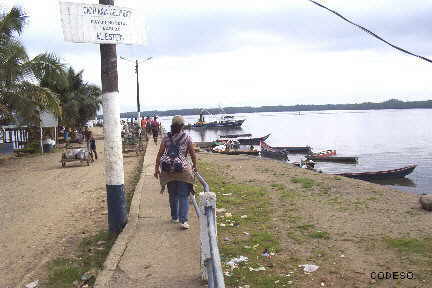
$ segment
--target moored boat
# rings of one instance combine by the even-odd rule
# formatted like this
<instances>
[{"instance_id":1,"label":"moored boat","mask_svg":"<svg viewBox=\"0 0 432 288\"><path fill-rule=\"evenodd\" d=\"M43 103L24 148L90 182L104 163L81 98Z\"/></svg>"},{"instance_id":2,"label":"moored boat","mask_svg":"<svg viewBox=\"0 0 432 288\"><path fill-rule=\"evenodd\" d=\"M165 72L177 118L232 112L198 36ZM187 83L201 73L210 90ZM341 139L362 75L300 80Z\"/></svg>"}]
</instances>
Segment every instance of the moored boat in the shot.
<instances>
[{"instance_id":1,"label":"moored boat","mask_svg":"<svg viewBox=\"0 0 432 288\"><path fill-rule=\"evenodd\" d=\"M280 151L285 151L289 153L298 154L309 154L313 151L312 150L310 146L288 146L286 147L272 147L273 150Z\"/></svg>"},{"instance_id":2,"label":"moored boat","mask_svg":"<svg viewBox=\"0 0 432 288\"><path fill-rule=\"evenodd\" d=\"M344 156L316 156L308 155L307 154L306 159L315 161L316 162L334 162L341 163L354 164L358 162L358 157Z\"/></svg>"},{"instance_id":3,"label":"moored boat","mask_svg":"<svg viewBox=\"0 0 432 288\"><path fill-rule=\"evenodd\" d=\"M362 180L368 181L373 180L378 180L393 179L402 178L408 175L413 172L417 165L412 165L408 166L396 169L379 171L371 172L347 173L333 174L335 175L347 177Z\"/></svg>"},{"instance_id":4,"label":"moored boat","mask_svg":"<svg viewBox=\"0 0 432 288\"><path fill-rule=\"evenodd\" d=\"M200 114L199 119L196 123L192 124L185 125L185 129L201 128L205 129L210 128L216 129L231 128L239 128L244 123L245 119L237 119L232 115L224 115L219 118L220 119L216 121L206 122L205 120L204 113L203 115L204 111L203 109Z\"/></svg>"},{"instance_id":5,"label":"moored boat","mask_svg":"<svg viewBox=\"0 0 432 288\"><path fill-rule=\"evenodd\" d=\"M238 150L220 151L212 150L212 152L221 154L232 155L250 155L257 156L259 155L259 151L253 150Z\"/></svg>"},{"instance_id":6,"label":"moored boat","mask_svg":"<svg viewBox=\"0 0 432 288\"><path fill-rule=\"evenodd\" d=\"M237 139L241 146L242 145L260 145L261 142L267 140L271 134L269 134L262 137L256 138L241 138Z\"/></svg>"},{"instance_id":7,"label":"moored boat","mask_svg":"<svg viewBox=\"0 0 432 288\"><path fill-rule=\"evenodd\" d=\"M239 155L243 154L248 155L254 155L258 156L260 152L252 147L251 148L253 149L243 150L245 149L240 149L240 145L239 141L233 139L229 139L223 144L212 148L211 151L215 153L230 155Z\"/></svg>"},{"instance_id":8,"label":"moored boat","mask_svg":"<svg viewBox=\"0 0 432 288\"><path fill-rule=\"evenodd\" d=\"M241 120L226 120L222 121L204 122L197 122L193 124L186 125L185 127L186 129L201 128L207 129L208 128L220 129L225 128L236 128L241 127L241 126L245 120L243 119Z\"/></svg>"},{"instance_id":9,"label":"moored boat","mask_svg":"<svg viewBox=\"0 0 432 288\"><path fill-rule=\"evenodd\" d=\"M274 149L263 141L262 140L260 144L261 148L261 155L262 157L276 159L286 161L288 160L288 152L283 150L276 150Z\"/></svg>"},{"instance_id":10,"label":"moored boat","mask_svg":"<svg viewBox=\"0 0 432 288\"><path fill-rule=\"evenodd\" d=\"M336 155L336 150L334 150L328 149L330 150L325 150L317 153L313 153L308 156L312 157L327 157Z\"/></svg>"},{"instance_id":11,"label":"moored boat","mask_svg":"<svg viewBox=\"0 0 432 288\"><path fill-rule=\"evenodd\" d=\"M233 138L246 137L250 137L253 135L251 134L232 134L228 135L220 135L219 138Z\"/></svg>"}]
</instances>

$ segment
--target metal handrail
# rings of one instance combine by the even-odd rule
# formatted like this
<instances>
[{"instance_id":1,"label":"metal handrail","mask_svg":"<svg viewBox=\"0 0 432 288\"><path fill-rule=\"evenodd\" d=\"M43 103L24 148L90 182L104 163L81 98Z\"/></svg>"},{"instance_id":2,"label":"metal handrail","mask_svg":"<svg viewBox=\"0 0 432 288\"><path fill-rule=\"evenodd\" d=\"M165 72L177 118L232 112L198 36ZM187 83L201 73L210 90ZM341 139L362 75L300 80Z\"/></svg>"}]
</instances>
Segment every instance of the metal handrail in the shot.
<instances>
[{"instance_id":1,"label":"metal handrail","mask_svg":"<svg viewBox=\"0 0 432 288\"><path fill-rule=\"evenodd\" d=\"M204 192L210 192L210 189L208 184L205 180L199 173L195 171L194 173L195 175L198 179L202 185L203 186Z\"/></svg>"},{"instance_id":2,"label":"metal handrail","mask_svg":"<svg viewBox=\"0 0 432 288\"><path fill-rule=\"evenodd\" d=\"M218 245L217 243L216 224L214 207L208 203L204 203L205 207L204 208L208 230L208 236L210 251L210 258L204 260L205 265L207 269L207 273L208 285L209 288L223 288L225 287L223 274ZM205 180L197 171L193 172L203 187L205 193L210 192L210 188L208 184ZM193 196L193 202L195 199ZM199 213L197 209L197 215Z\"/></svg>"},{"instance_id":3,"label":"metal handrail","mask_svg":"<svg viewBox=\"0 0 432 288\"><path fill-rule=\"evenodd\" d=\"M225 287L219 251L217 241L215 221L215 217L212 207L206 207L206 212L208 225L209 229L208 230L208 234L210 242L210 248L213 270L213 278L215 283L214 287L220 288Z\"/></svg>"}]
</instances>

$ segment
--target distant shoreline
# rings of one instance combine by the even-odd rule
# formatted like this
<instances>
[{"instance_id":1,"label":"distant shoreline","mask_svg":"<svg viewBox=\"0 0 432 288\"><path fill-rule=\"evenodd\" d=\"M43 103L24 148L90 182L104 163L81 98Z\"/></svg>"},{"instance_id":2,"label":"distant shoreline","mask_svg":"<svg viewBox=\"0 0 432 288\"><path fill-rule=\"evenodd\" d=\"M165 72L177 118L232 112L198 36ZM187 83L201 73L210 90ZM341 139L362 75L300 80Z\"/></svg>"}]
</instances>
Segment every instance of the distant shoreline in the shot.
<instances>
[{"instance_id":1,"label":"distant shoreline","mask_svg":"<svg viewBox=\"0 0 432 288\"><path fill-rule=\"evenodd\" d=\"M311 104L305 105L283 106L282 105L276 106L246 107L224 107L223 109L227 114L246 113L273 112L293 112L316 111L339 110L375 110L398 109L432 109L432 100L418 101L401 101L396 99L392 99L381 103L374 103L370 102L355 104L335 104L315 105ZM191 108L189 109L175 109L163 111L155 110L141 112L141 116L152 116L156 115L160 116L189 115L199 115L202 108ZM137 118L137 112L125 112L120 114L120 118ZM221 110L220 108L210 108L205 110L212 114L220 114ZM102 118L102 115L98 115L98 119Z\"/></svg>"}]
</instances>

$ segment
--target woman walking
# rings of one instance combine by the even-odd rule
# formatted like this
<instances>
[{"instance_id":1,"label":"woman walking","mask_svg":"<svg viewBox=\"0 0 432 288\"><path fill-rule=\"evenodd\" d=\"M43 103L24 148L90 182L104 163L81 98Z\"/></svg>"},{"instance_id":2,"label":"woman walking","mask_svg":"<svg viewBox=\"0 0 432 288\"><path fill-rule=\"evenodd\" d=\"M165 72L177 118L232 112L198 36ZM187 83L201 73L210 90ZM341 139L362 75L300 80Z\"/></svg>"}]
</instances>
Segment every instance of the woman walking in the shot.
<instances>
[{"instance_id":1,"label":"woman walking","mask_svg":"<svg viewBox=\"0 0 432 288\"><path fill-rule=\"evenodd\" d=\"M170 209L171 209L171 219L172 223L180 223L183 229L189 229L188 218L189 203L188 200L189 193L193 192L194 175L193 172L197 170L196 161L196 155L192 145L191 137L183 132L184 120L182 116L174 116L172 120L171 131L162 140L156 160L154 177L159 178L162 187L161 194L163 193L166 184L168 188ZM192 167L186 156L190 154L192 161Z\"/></svg>"},{"instance_id":2,"label":"woman walking","mask_svg":"<svg viewBox=\"0 0 432 288\"><path fill-rule=\"evenodd\" d=\"M157 116L154 116L154 118L152 122L151 121L151 126L154 142L156 146L157 144L157 139L159 134L160 128L160 124L157 120Z\"/></svg>"}]
</instances>

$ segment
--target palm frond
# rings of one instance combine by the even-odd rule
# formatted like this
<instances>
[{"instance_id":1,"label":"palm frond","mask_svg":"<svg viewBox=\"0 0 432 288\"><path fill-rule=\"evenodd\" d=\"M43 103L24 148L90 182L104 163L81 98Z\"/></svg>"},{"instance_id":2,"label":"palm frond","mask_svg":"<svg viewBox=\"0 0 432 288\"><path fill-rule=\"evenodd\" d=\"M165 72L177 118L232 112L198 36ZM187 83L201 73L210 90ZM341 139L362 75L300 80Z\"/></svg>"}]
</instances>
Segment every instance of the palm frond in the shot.
<instances>
[{"instance_id":1,"label":"palm frond","mask_svg":"<svg viewBox=\"0 0 432 288\"><path fill-rule=\"evenodd\" d=\"M13 33L21 34L23 30L23 28L26 23L27 16L22 9L17 7L13 7L9 12L0 16L0 37L3 38L12 37Z\"/></svg>"},{"instance_id":2,"label":"palm frond","mask_svg":"<svg viewBox=\"0 0 432 288\"><path fill-rule=\"evenodd\" d=\"M47 88L42 87L33 84L29 82L24 81L24 82L10 86L7 92L3 94L3 99L2 103L6 105L15 111L19 114L26 114L25 118L29 118L28 115L30 115L29 109L38 110L46 110L52 112L57 116L61 115L61 110L60 103L58 95Z\"/></svg>"},{"instance_id":3,"label":"palm frond","mask_svg":"<svg viewBox=\"0 0 432 288\"><path fill-rule=\"evenodd\" d=\"M32 72L34 77L39 81L43 80L45 78L49 78L55 81L66 82L64 71L64 64L62 64L55 54L51 53L44 53L38 55L23 65L29 68Z\"/></svg>"},{"instance_id":4,"label":"palm frond","mask_svg":"<svg viewBox=\"0 0 432 288\"><path fill-rule=\"evenodd\" d=\"M24 47L20 42L13 39L8 39L5 44L0 46L0 81L4 81L7 85L7 83L19 81L25 78L28 73L23 65L28 59L27 54Z\"/></svg>"}]
</instances>

